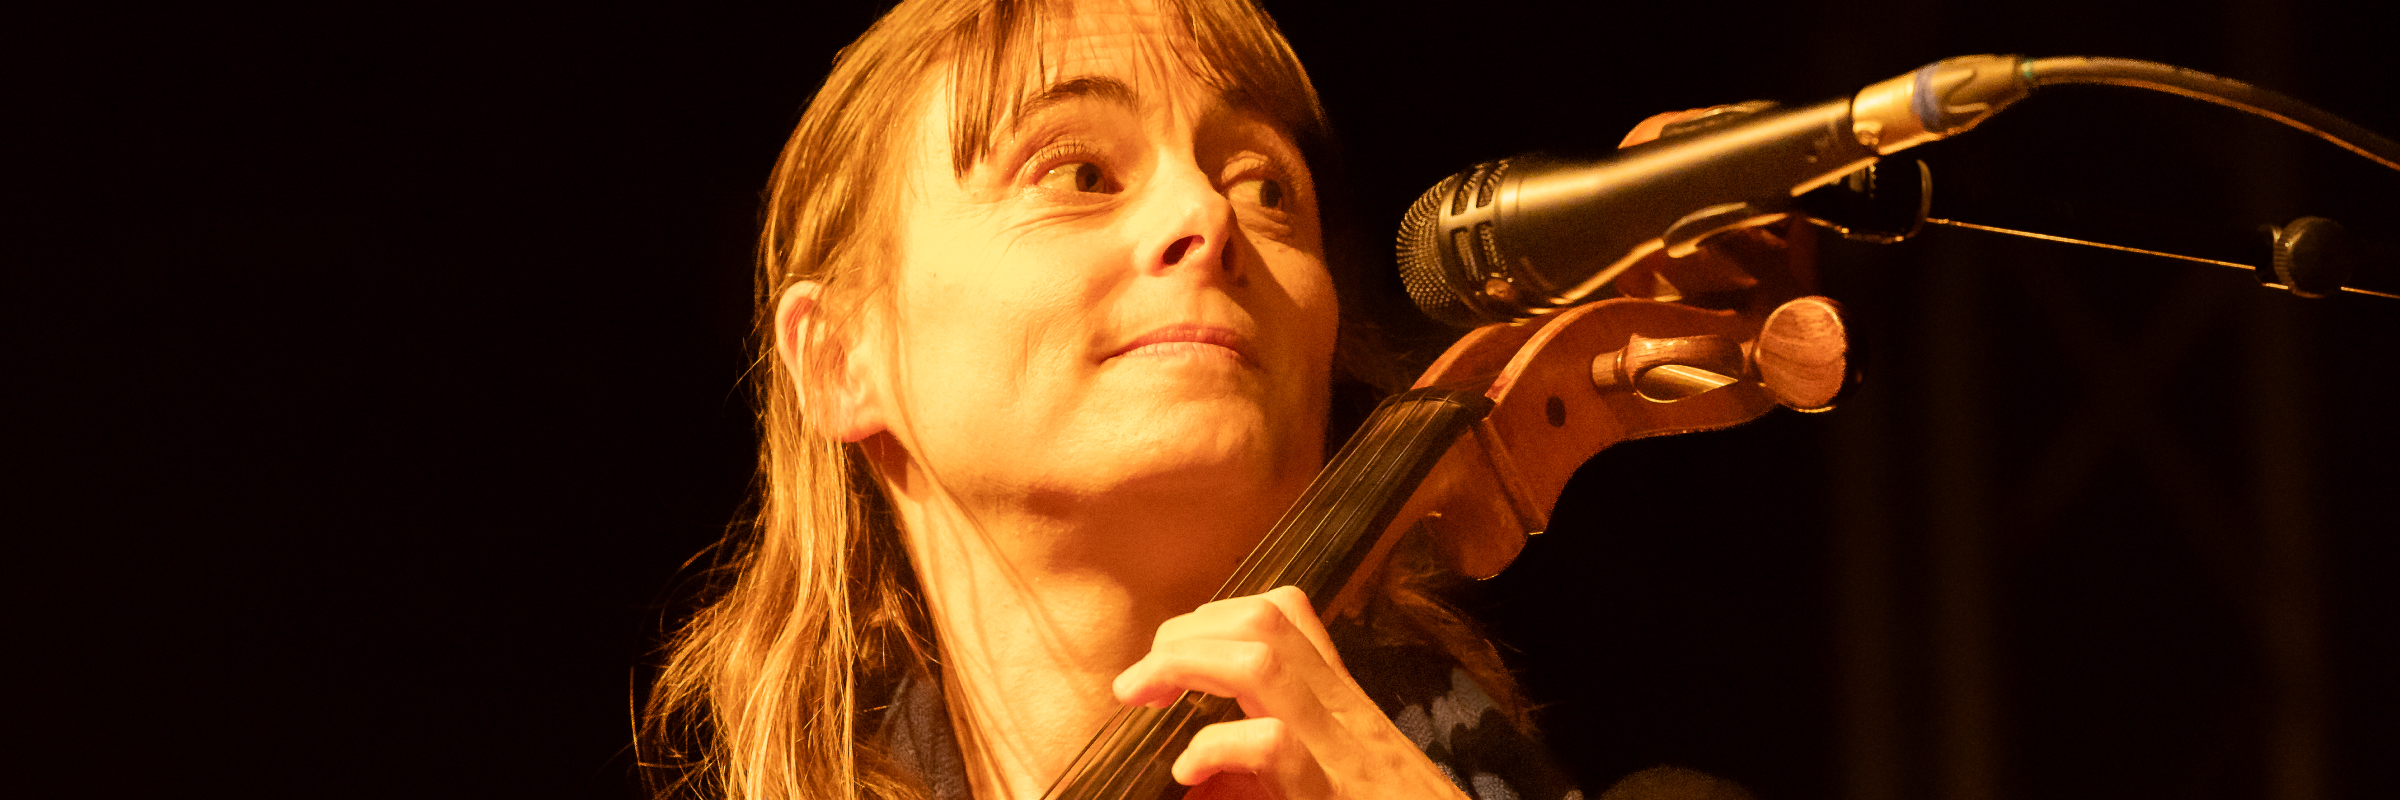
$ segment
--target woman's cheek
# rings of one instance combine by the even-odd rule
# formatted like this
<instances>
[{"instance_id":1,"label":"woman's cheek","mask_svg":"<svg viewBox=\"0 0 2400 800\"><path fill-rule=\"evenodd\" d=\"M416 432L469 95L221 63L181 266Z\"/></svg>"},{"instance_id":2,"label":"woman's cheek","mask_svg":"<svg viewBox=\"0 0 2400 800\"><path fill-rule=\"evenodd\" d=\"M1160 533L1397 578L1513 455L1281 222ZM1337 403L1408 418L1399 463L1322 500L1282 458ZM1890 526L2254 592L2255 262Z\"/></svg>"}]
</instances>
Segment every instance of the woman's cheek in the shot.
<instances>
[{"instance_id":1,"label":"woman's cheek","mask_svg":"<svg viewBox=\"0 0 2400 800\"><path fill-rule=\"evenodd\" d=\"M1302 303L1306 318L1311 321L1310 330L1317 369L1329 370L1339 322L1339 305L1336 291L1326 267L1321 259L1311 259L1307 273L1309 277L1308 292Z\"/></svg>"}]
</instances>

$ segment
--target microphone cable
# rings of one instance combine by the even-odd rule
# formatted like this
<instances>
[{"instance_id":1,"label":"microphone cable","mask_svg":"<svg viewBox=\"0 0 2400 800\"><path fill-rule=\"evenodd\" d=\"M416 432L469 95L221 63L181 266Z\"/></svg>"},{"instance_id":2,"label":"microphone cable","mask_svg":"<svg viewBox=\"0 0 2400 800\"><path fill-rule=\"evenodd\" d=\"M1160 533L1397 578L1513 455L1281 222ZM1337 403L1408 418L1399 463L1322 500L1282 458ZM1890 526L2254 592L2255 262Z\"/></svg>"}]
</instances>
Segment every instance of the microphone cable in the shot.
<instances>
[{"instance_id":1,"label":"microphone cable","mask_svg":"<svg viewBox=\"0 0 2400 800\"><path fill-rule=\"evenodd\" d=\"M2115 85L2164 92L2212 103L2271 119L2323 139L2394 170L2400 170L2400 143L2332 114L2275 91L2199 71L2161 63L2119 58L2068 56L2022 60L2019 72L2031 87L2071 84Z\"/></svg>"}]
</instances>

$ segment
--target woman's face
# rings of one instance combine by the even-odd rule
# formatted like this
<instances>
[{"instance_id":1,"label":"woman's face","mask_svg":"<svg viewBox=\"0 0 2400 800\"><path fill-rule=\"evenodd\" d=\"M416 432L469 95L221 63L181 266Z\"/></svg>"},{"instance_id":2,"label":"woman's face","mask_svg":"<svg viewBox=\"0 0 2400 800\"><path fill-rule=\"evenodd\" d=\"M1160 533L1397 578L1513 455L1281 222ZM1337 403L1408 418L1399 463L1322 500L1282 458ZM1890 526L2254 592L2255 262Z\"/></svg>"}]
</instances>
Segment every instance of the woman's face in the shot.
<instances>
[{"instance_id":1,"label":"woman's face","mask_svg":"<svg viewBox=\"0 0 2400 800\"><path fill-rule=\"evenodd\" d=\"M927 476L953 492L1071 503L1090 496L1209 498L1229 503L1280 498L1302 486L1319 464L1336 321L1335 294L1323 262L1315 188L1294 144L1276 127L1180 70L1170 48L1189 45L1172 23L1144 10L1085 6L1043 60L1051 71L994 134L991 151L961 178L953 167L948 86L934 86L909 148L890 291L873 396L883 425Z\"/></svg>"}]
</instances>

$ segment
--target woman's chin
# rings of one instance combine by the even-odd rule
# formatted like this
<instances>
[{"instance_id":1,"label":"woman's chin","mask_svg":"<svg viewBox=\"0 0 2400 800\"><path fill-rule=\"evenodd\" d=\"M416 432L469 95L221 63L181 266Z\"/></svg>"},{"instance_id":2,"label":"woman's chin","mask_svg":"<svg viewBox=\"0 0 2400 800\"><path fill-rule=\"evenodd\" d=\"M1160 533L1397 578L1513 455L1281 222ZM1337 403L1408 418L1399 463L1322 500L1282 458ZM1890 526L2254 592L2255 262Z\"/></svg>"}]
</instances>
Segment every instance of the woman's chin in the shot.
<instances>
[{"instance_id":1,"label":"woman's chin","mask_svg":"<svg viewBox=\"0 0 2400 800\"><path fill-rule=\"evenodd\" d=\"M1074 476L1060 474L1061 482L1084 483L1088 495L1119 495L1149 503L1177 503L1179 498L1198 498L1210 503L1257 497L1273 492L1291 467L1290 446L1263 430L1255 418L1236 414L1212 419L1156 419L1123 428L1108 444L1067 455L1053 466Z\"/></svg>"},{"instance_id":2,"label":"woman's chin","mask_svg":"<svg viewBox=\"0 0 2400 800\"><path fill-rule=\"evenodd\" d=\"M1103 396L1112 395L1139 404L1155 406L1161 411L1172 410L1166 406L1189 404L1210 405L1227 402L1258 404L1270 393L1270 377L1229 350L1194 346L1190 349L1140 356L1128 355L1112 360L1095 390Z\"/></svg>"},{"instance_id":3,"label":"woman's chin","mask_svg":"<svg viewBox=\"0 0 2400 800\"><path fill-rule=\"evenodd\" d=\"M1127 473L1126 487L1138 493L1169 498L1189 498L1205 505L1238 502L1273 503L1279 512L1314 475L1319 463L1314 446L1305 454L1294 454L1289 447L1257 447L1193 448L1161 453L1161 457Z\"/></svg>"}]
</instances>

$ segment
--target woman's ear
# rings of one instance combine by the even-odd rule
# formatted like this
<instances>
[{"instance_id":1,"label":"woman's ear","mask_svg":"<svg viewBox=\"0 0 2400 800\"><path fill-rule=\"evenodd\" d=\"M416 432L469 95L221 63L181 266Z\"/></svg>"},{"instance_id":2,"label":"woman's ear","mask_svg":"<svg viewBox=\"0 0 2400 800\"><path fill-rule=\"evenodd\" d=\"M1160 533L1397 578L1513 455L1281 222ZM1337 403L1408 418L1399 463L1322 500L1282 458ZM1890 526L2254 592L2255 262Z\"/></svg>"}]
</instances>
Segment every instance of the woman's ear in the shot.
<instances>
[{"instance_id":1,"label":"woman's ear","mask_svg":"<svg viewBox=\"0 0 2400 800\"><path fill-rule=\"evenodd\" d=\"M861 345L866 339L855 326L833 325L820 312L821 283L801 280L785 290L779 300L774 322L775 349L803 402L811 429L842 442L860 441L888 429L882 395L873 376L874 361Z\"/></svg>"}]
</instances>

